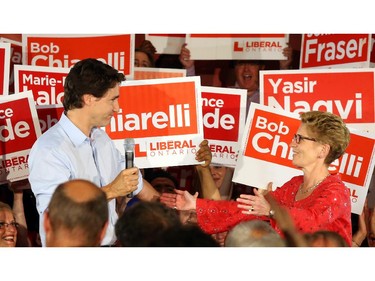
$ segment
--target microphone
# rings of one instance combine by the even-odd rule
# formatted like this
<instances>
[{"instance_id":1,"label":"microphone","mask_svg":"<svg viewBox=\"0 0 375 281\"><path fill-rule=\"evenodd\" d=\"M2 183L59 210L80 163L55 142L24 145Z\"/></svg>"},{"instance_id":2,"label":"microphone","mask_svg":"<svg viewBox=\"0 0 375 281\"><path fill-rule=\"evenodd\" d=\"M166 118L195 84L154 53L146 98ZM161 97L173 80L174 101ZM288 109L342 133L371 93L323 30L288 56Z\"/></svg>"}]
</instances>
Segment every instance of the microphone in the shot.
<instances>
[{"instance_id":1,"label":"microphone","mask_svg":"<svg viewBox=\"0 0 375 281\"><path fill-rule=\"evenodd\" d=\"M125 160L125 167L126 169L134 167L134 149L135 143L133 138L126 138L124 141ZM132 198L133 196L133 192L132 192L126 196L129 198Z\"/></svg>"}]
</instances>

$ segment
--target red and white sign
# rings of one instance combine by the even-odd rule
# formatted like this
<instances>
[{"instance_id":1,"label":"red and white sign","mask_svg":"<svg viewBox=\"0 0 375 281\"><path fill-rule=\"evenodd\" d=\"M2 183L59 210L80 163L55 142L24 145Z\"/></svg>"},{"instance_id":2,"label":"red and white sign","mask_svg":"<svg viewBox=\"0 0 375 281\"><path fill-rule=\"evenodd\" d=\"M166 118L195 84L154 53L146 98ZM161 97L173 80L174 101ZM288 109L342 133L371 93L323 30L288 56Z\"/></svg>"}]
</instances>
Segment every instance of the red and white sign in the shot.
<instances>
[{"instance_id":1,"label":"red and white sign","mask_svg":"<svg viewBox=\"0 0 375 281\"><path fill-rule=\"evenodd\" d=\"M134 80L153 79L169 78L180 77L186 77L186 69L181 69L161 68L141 67L134 67Z\"/></svg>"},{"instance_id":2,"label":"red and white sign","mask_svg":"<svg viewBox=\"0 0 375 281\"><path fill-rule=\"evenodd\" d=\"M23 92L28 90L32 91L37 111L39 118L41 131L43 133L58 121L63 111L63 107L62 102L64 94L64 84L66 76L69 72L70 68L48 67L24 65L15 65L14 69L15 77L15 93Z\"/></svg>"},{"instance_id":3,"label":"red and white sign","mask_svg":"<svg viewBox=\"0 0 375 281\"><path fill-rule=\"evenodd\" d=\"M37 106L36 107L37 112L39 119L41 132L43 133L58 122L61 116L64 111L63 105L61 104L55 104L57 105Z\"/></svg>"},{"instance_id":4,"label":"red and white sign","mask_svg":"<svg viewBox=\"0 0 375 281\"><path fill-rule=\"evenodd\" d=\"M8 181L15 181L25 179L27 178L29 173L28 168L28 157L32 146L36 140L41 134L37 113L31 91L27 91L19 94L7 95L0 96L0 154L1 158L0 163L0 183L4 183Z\"/></svg>"},{"instance_id":5,"label":"red and white sign","mask_svg":"<svg viewBox=\"0 0 375 281\"><path fill-rule=\"evenodd\" d=\"M64 95L64 83L67 76L71 68L49 67L38 66L22 65L15 65L14 69L15 77L15 93L32 90L35 102L37 107L40 106L62 104L62 100Z\"/></svg>"},{"instance_id":6,"label":"red and white sign","mask_svg":"<svg viewBox=\"0 0 375 281\"><path fill-rule=\"evenodd\" d=\"M185 42L186 34L145 34L145 39L150 41L156 49L156 53L159 54L180 54L182 46Z\"/></svg>"},{"instance_id":7,"label":"red and white sign","mask_svg":"<svg viewBox=\"0 0 375 281\"><path fill-rule=\"evenodd\" d=\"M123 144L125 138L134 138L136 146L135 157L135 164L140 168L163 167L171 166L194 165L199 163L194 159L200 143L203 139L202 111L199 106L201 102L200 77L186 77L182 78L150 79L144 80L124 81L120 88L119 111L112 119L110 124L105 129L120 151L124 150Z\"/></svg>"},{"instance_id":8,"label":"red and white sign","mask_svg":"<svg viewBox=\"0 0 375 281\"><path fill-rule=\"evenodd\" d=\"M273 188L279 187L294 176L302 174L301 171L292 165L292 161L293 157L292 150L289 146L295 133L300 125L300 121L299 114L292 113L266 106L252 103L250 107L243 137L241 147L233 177L233 181L251 186L255 186L262 189L267 187L268 182L273 182ZM330 173L339 173L342 179L351 192L352 208L352 213L361 214L364 204L374 167L375 138L374 134L360 132L349 127L351 134L351 141L344 155L333 163L330 167Z\"/></svg>"},{"instance_id":9,"label":"red and white sign","mask_svg":"<svg viewBox=\"0 0 375 281\"><path fill-rule=\"evenodd\" d=\"M237 159L240 142L245 125L246 113L246 103L247 91L243 89L236 89L213 87L201 87L202 99L202 107L204 134L204 138L208 140L212 155L212 164L233 167L235 167Z\"/></svg>"},{"instance_id":10,"label":"red and white sign","mask_svg":"<svg viewBox=\"0 0 375 281\"><path fill-rule=\"evenodd\" d=\"M375 66L375 47L374 49L375 45L375 34L372 34L371 37L371 45L370 50L371 48L370 59L370 67L374 68Z\"/></svg>"},{"instance_id":11,"label":"red and white sign","mask_svg":"<svg viewBox=\"0 0 375 281\"><path fill-rule=\"evenodd\" d=\"M13 68L14 70L14 65L23 63L22 62L22 43L17 41L12 40L7 38L0 38L0 42L9 43L10 43L11 50L10 55L10 65L9 84L9 93L14 93L14 75Z\"/></svg>"},{"instance_id":12,"label":"red and white sign","mask_svg":"<svg viewBox=\"0 0 375 281\"><path fill-rule=\"evenodd\" d=\"M23 34L22 37L24 58L23 56L23 64L29 65L55 67L70 68L77 62L86 58L95 58L103 62L124 73L127 79L133 79L134 63L134 43L135 39L134 34L110 35L35 35Z\"/></svg>"},{"instance_id":13,"label":"red and white sign","mask_svg":"<svg viewBox=\"0 0 375 281\"><path fill-rule=\"evenodd\" d=\"M366 68L370 67L370 55L372 47L370 34L302 34L302 42L300 60L300 69L305 68Z\"/></svg>"},{"instance_id":14,"label":"red and white sign","mask_svg":"<svg viewBox=\"0 0 375 281\"><path fill-rule=\"evenodd\" d=\"M286 60L286 57L282 53L283 49L287 47L287 43L290 37L286 34L187 34L186 39L187 46L191 53L191 59L200 60L212 60L219 59L226 60L230 59L241 60Z\"/></svg>"},{"instance_id":15,"label":"red and white sign","mask_svg":"<svg viewBox=\"0 0 375 281\"><path fill-rule=\"evenodd\" d=\"M0 95L7 95L9 90L9 80L10 60L10 51L11 53L10 47L10 43L0 43Z\"/></svg>"},{"instance_id":16,"label":"red and white sign","mask_svg":"<svg viewBox=\"0 0 375 281\"><path fill-rule=\"evenodd\" d=\"M366 131L375 132L375 101L374 103L375 89L374 79L375 69L367 68L369 69L338 69L312 70L260 71L260 103L262 104L292 112L298 113L313 110L327 111L339 115L346 123L351 125L351 127Z\"/></svg>"}]
</instances>

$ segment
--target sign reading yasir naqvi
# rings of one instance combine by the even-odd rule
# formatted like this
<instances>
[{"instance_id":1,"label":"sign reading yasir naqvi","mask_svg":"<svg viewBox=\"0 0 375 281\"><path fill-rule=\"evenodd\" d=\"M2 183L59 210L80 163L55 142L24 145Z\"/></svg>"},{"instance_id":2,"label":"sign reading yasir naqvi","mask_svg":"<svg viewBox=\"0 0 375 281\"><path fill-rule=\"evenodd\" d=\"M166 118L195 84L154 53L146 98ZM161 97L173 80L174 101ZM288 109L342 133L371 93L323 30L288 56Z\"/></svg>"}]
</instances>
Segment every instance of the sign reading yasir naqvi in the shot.
<instances>
[{"instance_id":1,"label":"sign reading yasir naqvi","mask_svg":"<svg viewBox=\"0 0 375 281\"><path fill-rule=\"evenodd\" d=\"M289 146L300 125L300 121L299 114L287 112L282 110L263 105L251 103L236 167L233 176L233 181L263 189L267 188L268 182L273 182L273 189L279 187L294 176L302 174L302 172L292 164L293 154L292 148ZM350 143L344 155L330 165L329 169L331 173L339 173L342 179L351 192L352 212L357 214L361 214L366 197L374 167L375 137L373 133L369 133L361 132L348 126L351 133L350 138Z\"/></svg>"},{"instance_id":2,"label":"sign reading yasir naqvi","mask_svg":"<svg viewBox=\"0 0 375 281\"><path fill-rule=\"evenodd\" d=\"M38 117L36 111L34 102L31 91L16 94L0 96L0 154L1 158L0 163L0 183L4 183L8 181L15 181L27 178L29 173L28 168L28 159L30 150L35 141L41 134Z\"/></svg>"},{"instance_id":3,"label":"sign reading yasir naqvi","mask_svg":"<svg viewBox=\"0 0 375 281\"><path fill-rule=\"evenodd\" d=\"M119 110L112 118L110 123L105 129L114 142L117 148L124 154L124 139L132 137L135 141L135 165L141 168L193 165L198 163L195 159L200 143L203 139L203 132L201 102L200 77L185 77L181 78L149 79L145 80L124 81L120 87Z\"/></svg>"},{"instance_id":4,"label":"sign reading yasir naqvi","mask_svg":"<svg viewBox=\"0 0 375 281\"><path fill-rule=\"evenodd\" d=\"M298 113L313 110L328 111L340 116L346 123L351 125L351 127L366 131L375 132L375 69L367 68L369 69L326 69L308 70L260 71L260 103L269 106L287 111Z\"/></svg>"},{"instance_id":5,"label":"sign reading yasir naqvi","mask_svg":"<svg viewBox=\"0 0 375 281\"><path fill-rule=\"evenodd\" d=\"M31 90L32 91L40 123L42 133L58 122L59 119L63 110L62 102L64 95L64 87L65 79L69 72L70 68L51 67L23 65L15 65L14 70L14 81L15 93Z\"/></svg>"},{"instance_id":6,"label":"sign reading yasir naqvi","mask_svg":"<svg viewBox=\"0 0 375 281\"><path fill-rule=\"evenodd\" d=\"M70 68L80 60L87 58L95 58L111 66L121 72L123 72L127 79L132 79L134 70L134 43L135 39L134 34L106 35L54 35L22 34L23 52L23 64L28 65L56 67Z\"/></svg>"}]
</instances>

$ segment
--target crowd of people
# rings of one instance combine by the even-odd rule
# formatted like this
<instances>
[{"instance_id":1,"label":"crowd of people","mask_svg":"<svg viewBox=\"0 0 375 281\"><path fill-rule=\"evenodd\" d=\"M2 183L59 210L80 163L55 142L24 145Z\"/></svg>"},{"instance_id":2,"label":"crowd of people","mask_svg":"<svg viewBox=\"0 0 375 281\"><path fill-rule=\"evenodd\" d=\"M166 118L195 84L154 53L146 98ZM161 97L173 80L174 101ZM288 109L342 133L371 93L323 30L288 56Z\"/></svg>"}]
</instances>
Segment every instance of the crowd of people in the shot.
<instances>
[{"instance_id":1,"label":"crowd of people","mask_svg":"<svg viewBox=\"0 0 375 281\"><path fill-rule=\"evenodd\" d=\"M212 155L207 140L202 140L196 156L197 163L204 163L192 166L194 179L188 188L180 189L179 180L167 167L140 170L136 167L124 169L124 159L107 134L99 128L108 125L114 113L119 110L118 100L120 83L125 80L124 75L112 67L98 60L89 58L77 62L71 69L65 80L63 105L65 110L58 123L45 132L34 144L29 157L29 179L20 186L28 185L35 198L35 208L39 216L38 231L41 246L90 247L273 247L299 246L304 247L344 247L373 246L375 238L374 208L366 206L355 227L353 226L349 191L341 180L339 175L329 173L328 166L343 154L350 141L349 131L340 117L328 112L310 111L301 114L301 123L290 144L293 154L293 164L304 172L273 191L271 182L265 191L249 186L232 183L233 168L212 165ZM24 189L16 189L18 183L11 183L8 188L11 192L11 200L2 196L0 206L0 247L36 246L35 239L31 237L23 204ZM180 55L155 56L157 49L148 41L144 41L135 51L135 67L170 67L185 68L189 76L196 75L194 64L187 45L182 46ZM259 103L259 71L266 69L265 61L233 61L234 84L229 86L247 90L247 112L251 102ZM280 61L279 69L290 69L294 50L287 46L284 50L285 60ZM127 195L133 193L134 197L128 201Z\"/></svg>"}]
</instances>

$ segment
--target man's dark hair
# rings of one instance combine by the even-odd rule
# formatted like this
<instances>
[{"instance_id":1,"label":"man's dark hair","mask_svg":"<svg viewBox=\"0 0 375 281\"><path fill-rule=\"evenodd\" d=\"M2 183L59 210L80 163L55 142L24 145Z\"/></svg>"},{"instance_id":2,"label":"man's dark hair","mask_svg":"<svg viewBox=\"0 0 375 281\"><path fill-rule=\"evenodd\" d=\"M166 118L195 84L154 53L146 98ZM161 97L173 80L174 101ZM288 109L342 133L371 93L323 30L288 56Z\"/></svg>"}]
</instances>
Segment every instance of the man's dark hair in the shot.
<instances>
[{"instance_id":1,"label":"man's dark hair","mask_svg":"<svg viewBox=\"0 0 375 281\"><path fill-rule=\"evenodd\" d=\"M180 225L179 227L171 228L167 229L163 234L158 236L154 240L150 245L152 247L220 247L217 241L210 235L204 232L198 225L187 224L185 225Z\"/></svg>"},{"instance_id":2,"label":"man's dark hair","mask_svg":"<svg viewBox=\"0 0 375 281\"><path fill-rule=\"evenodd\" d=\"M65 80L63 104L65 111L76 108L82 108L83 104L82 98L84 94L90 94L98 98L103 97L108 90L115 87L119 83L125 80L124 74L119 72L111 66L93 58L87 58L76 63L71 69Z\"/></svg>"},{"instance_id":3,"label":"man's dark hair","mask_svg":"<svg viewBox=\"0 0 375 281\"><path fill-rule=\"evenodd\" d=\"M180 226L181 222L176 210L170 208L159 202L155 201L147 202L149 201L139 201L124 211L122 215L115 224L115 232L121 246L126 247L148 247L156 236L163 235L164 231L170 228L174 228Z\"/></svg>"},{"instance_id":4,"label":"man's dark hair","mask_svg":"<svg viewBox=\"0 0 375 281\"><path fill-rule=\"evenodd\" d=\"M145 178L146 182L147 180L150 184L154 179L159 178L167 178L171 180L176 188L180 187L179 186L177 179L170 173L169 172L162 169L154 169L153 171L146 174L144 178Z\"/></svg>"}]
</instances>

